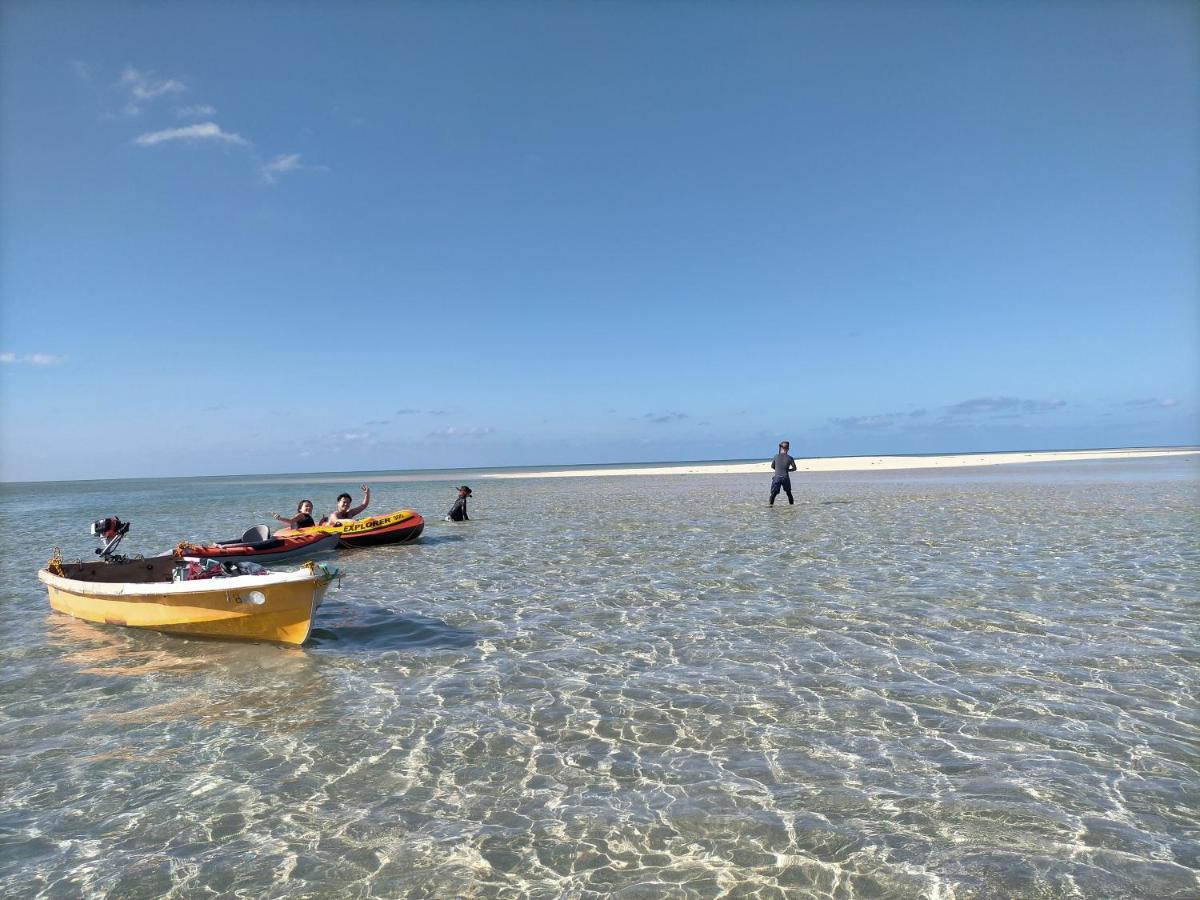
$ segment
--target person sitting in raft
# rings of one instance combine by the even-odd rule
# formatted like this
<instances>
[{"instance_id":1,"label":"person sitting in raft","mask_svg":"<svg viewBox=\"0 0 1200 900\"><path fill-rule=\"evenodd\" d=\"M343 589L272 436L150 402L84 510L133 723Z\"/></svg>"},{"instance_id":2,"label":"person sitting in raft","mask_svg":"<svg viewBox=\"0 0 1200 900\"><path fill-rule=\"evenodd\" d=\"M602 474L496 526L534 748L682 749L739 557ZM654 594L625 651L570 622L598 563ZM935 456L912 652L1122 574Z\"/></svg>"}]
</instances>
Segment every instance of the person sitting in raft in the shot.
<instances>
[{"instance_id":1,"label":"person sitting in raft","mask_svg":"<svg viewBox=\"0 0 1200 900\"><path fill-rule=\"evenodd\" d=\"M312 501L307 499L299 502L297 506L297 515L290 518L286 518L282 517L276 513L272 513L273 518L284 524L289 528L293 529L313 527L315 524L312 514L314 508Z\"/></svg>"},{"instance_id":2,"label":"person sitting in raft","mask_svg":"<svg viewBox=\"0 0 1200 900\"><path fill-rule=\"evenodd\" d=\"M368 507L370 500L370 488L365 484L361 484L364 495L361 505L351 508L350 504L352 499L350 494L344 492L338 496L335 511L325 518L321 524L335 525L352 522L356 516Z\"/></svg>"},{"instance_id":3,"label":"person sitting in raft","mask_svg":"<svg viewBox=\"0 0 1200 900\"><path fill-rule=\"evenodd\" d=\"M472 490L467 486L463 485L458 488L458 494L457 499L452 508L446 517L446 521L469 521L469 517L467 513L467 498L472 494Z\"/></svg>"}]
</instances>

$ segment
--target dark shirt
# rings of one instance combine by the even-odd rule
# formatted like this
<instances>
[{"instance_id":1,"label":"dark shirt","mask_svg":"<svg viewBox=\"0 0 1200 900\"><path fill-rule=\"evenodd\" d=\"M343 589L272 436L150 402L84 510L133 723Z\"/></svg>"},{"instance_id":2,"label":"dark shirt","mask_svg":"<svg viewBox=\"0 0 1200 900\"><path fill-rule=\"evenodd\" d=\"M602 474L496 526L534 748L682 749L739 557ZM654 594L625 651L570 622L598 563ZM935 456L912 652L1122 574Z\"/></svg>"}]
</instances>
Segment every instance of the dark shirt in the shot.
<instances>
[{"instance_id":1,"label":"dark shirt","mask_svg":"<svg viewBox=\"0 0 1200 900\"><path fill-rule=\"evenodd\" d=\"M305 528L314 527L315 523L311 515L303 515L303 514L296 517L294 525L292 527L299 529L300 528Z\"/></svg>"},{"instance_id":2,"label":"dark shirt","mask_svg":"<svg viewBox=\"0 0 1200 900\"><path fill-rule=\"evenodd\" d=\"M796 471L797 467L794 459L786 453L780 452L773 458L772 463L776 476L787 476L790 471Z\"/></svg>"},{"instance_id":3,"label":"dark shirt","mask_svg":"<svg viewBox=\"0 0 1200 900\"><path fill-rule=\"evenodd\" d=\"M467 514L466 501L467 497L459 497L454 504L449 513L447 518L453 521L466 521L470 519Z\"/></svg>"}]
</instances>

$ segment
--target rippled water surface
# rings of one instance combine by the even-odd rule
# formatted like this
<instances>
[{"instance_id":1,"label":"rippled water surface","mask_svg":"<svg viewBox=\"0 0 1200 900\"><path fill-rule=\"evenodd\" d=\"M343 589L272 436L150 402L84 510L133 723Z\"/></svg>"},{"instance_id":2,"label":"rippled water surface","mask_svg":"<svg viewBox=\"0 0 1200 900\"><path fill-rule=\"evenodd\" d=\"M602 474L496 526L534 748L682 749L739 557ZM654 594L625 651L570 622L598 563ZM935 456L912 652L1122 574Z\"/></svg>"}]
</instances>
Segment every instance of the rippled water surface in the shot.
<instances>
[{"instance_id":1,"label":"rippled water surface","mask_svg":"<svg viewBox=\"0 0 1200 900\"><path fill-rule=\"evenodd\" d=\"M3 487L3 658L0 711L0 893L6 896L483 897L1196 897L1200 891L1200 682L1198 464L1188 459L797 478L797 506L766 507L767 475L473 481L472 523L440 522L453 497L451 481L380 482L372 511L412 506L432 520L418 545L341 553L345 578L319 612L313 640L302 649L196 640L90 625L51 612L35 573L57 543L68 557L91 553L90 521L113 512L134 522L126 550L161 551L183 538L230 537L308 493L325 509L340 489L357 490L358 477L302 485L266 479L78 483Z\"/></svg>"}]
</instances>

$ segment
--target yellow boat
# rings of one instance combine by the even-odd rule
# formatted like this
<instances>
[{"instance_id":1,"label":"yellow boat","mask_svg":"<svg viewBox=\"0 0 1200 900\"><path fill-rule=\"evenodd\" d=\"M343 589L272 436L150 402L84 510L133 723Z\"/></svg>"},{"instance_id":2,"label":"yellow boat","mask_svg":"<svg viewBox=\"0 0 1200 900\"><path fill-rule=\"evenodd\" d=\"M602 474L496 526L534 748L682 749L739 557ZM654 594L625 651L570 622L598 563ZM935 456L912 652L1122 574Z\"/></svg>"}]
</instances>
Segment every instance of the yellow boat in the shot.
<instances>
[{"instance_id":1,"label":"yellow boat","mask_svg":"<svg viewBox=\"0 0 1200 900\"><path fill-rule=\"evenodd\" d=\"M275 642L298 645L308 639L314 614L337 572L311 562L299 570L174 582L172 576L177 560L170 555L146 559L68 563L55 558L37 576L46 585L51 608L87 621L197 636Z\"/></svg>"}]
</instances>

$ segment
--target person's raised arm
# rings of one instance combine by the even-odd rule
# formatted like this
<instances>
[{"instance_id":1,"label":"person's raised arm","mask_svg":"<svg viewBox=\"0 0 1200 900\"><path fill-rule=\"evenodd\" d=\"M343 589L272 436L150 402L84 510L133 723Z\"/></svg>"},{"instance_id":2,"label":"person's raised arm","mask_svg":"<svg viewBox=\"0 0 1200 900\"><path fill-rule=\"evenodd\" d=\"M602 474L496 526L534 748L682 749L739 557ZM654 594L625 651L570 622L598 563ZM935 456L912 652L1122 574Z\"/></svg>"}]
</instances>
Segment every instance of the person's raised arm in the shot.
<instances>
[{"instance_id":1,"label":"person's raised arm","mask_svg":"<svg viewBox=\"0 0 1200 900\"><path fill-rule=\"evenodd\" d=\"M285 518L276 513L272 513L273 518L291 528L295 528L295 523L298 516L293 518Z\"/></svg>"},{"instance_id":2,"label":"person's raised arm","mask_svg":"<svg viewBox=\"0 0 1200 900\"><path fill-rule=\"evenodd\" d=\"M361 488L364 493L363 502L358 506L351 509L347 512L347 517L352 517L356 516L368 507L370 500L370 489L368 485L362 483Z\"/></svg>"}]
</instances>

